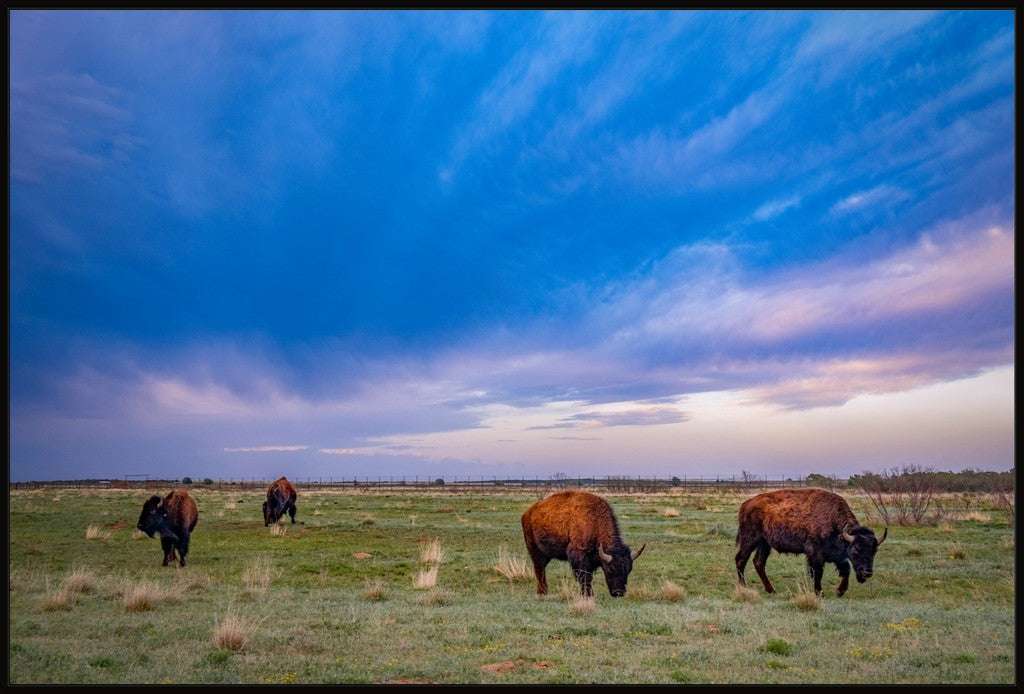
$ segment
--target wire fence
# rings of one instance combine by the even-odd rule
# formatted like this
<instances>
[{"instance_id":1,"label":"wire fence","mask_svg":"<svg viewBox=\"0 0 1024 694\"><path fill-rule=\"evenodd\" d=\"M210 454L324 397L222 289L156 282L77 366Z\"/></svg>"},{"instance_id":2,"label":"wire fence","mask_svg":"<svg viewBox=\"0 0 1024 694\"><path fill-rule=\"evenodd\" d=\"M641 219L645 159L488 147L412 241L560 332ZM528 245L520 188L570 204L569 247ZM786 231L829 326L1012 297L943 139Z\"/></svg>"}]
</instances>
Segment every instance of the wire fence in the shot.
<instances>
[{"instance_id":1,"label":"wire fence","mask_svg":"<svg viewBox=\"0 0 1024 694\"><path fill-rule=\"evenodd\" d=\"M754 492L784 487L819 486L846 487L847 479L816 477L812 484L805 479L785 476L752 475L748 473L740 476L674 476L666 478L641 476L557 477L542 479L509 478L404 476L400 477L297 477L288 479L300 490L382 492L465 493L469 494L508 493L523 491L544 492L573 488L580 488L606 492L635 493L683 493L703 490L718 491ZM182 487L223 491L238 490L265 490L275 479L249 478L205 479L155 479L140 475L127 475L118 479L10 482L10 489L128 489L167 490Z\"/></svg>"}]
</instances>

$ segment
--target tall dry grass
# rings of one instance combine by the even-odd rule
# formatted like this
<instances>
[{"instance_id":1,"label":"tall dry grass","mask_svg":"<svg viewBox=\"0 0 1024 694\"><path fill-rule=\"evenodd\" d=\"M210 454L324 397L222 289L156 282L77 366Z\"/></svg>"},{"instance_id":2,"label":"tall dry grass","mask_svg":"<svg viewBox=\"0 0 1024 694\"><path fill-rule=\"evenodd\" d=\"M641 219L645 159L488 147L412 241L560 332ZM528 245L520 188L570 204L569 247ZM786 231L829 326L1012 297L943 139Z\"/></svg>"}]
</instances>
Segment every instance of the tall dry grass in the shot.
<instances>
[{"instance_id":1,"label":"tall dry grass","mask_svg":"<svg viewBox=\"0 0 1024 694\"><path fill-rule=\"evenodd\" d=\"M506 547L502 545L498 549L498 556L496 564L494 566L495 571L503 576L510 582L523 581L529 580L533 577L532 568L527 563L525 559L510 554Z\"/></svg>"},{"instance_id":2,"label":"tall dry grass","mask_svg":"<svg viewBox=\"0 0 1024 694\"><path fill-rule=\"evenodd\" d=\"M421 562L425 564L439 564L443 562L445 555L439 539L434 539L425 546L421 552Z\"/></svg>"}]
</instances>

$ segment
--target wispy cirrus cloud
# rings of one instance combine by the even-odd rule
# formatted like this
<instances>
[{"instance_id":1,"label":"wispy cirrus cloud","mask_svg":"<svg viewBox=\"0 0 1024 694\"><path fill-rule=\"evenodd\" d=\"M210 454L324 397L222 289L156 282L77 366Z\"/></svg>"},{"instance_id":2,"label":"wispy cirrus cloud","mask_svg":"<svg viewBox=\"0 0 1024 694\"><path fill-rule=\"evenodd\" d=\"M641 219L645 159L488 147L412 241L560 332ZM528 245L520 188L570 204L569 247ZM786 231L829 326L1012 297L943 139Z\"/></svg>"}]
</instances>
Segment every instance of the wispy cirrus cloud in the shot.
<instances>
[{"instance_id":1,"label":"wispy cirrus cloud","mask_svg":"<svg viewBox=\"0 0 1024 694\"><path fill-rule=\"evenodd\" d=\"M230 453L237 453L241 452L245 453L254 452L284 452L301 451L309 449L309 446L301 445L266 445L262 446L236 447L225 447L223 450Z\"/></svg>"}]
</instances>

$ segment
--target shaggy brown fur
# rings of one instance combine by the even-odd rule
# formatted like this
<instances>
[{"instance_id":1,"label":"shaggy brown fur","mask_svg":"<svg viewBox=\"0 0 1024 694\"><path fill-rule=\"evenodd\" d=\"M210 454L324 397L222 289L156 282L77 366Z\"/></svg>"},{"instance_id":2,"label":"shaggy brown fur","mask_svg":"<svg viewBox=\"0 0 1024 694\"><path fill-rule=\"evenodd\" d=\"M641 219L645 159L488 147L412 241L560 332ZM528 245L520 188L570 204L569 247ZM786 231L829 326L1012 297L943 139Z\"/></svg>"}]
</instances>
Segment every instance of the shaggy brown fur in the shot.
<instances>
[{"instance_id":1,"label":"shaggy brown fur","mask_svg":"<svg viewBox=\"0 0 1024 694\"><path fill-rule=\"evenodd\" d=\"M888 533L877 542L872 531L860 525L845 499L829 490L816 488L778 489L757 495L743 502L739 511L737 540L738 550L735 559L739 584L745 586L744 569L750 554L754 552L754 565L767 593L775 592L765 573L765 563L772 549L782 553L805 554L815 590L820 595L823 566L827 562L834 563L842 579L836 593L841 596L847 589L851 561L860 583L872 575L872 565L875 552Z\"/></svg>"},{"instance_id":2,"label":"shaggy brown fur","mask_svg":"<svg viewBox=\"0 0 1024 694\"><path fill-rule=\"evenodd\" d=\"M163 567L176 560L184 567L190 543L190 536L198 520L197 506L186 489L176 489L162 497L155 495L149 498L144 504L137 527L151 538L159 531L164 554ZM174 555L177 549L178 556Z\"/></svg>"},{"instance_id":3,"label":"shaggy brown fur","mask_svg":"<svg viewBox=\"0 0 1024 694\"><path fill-rule=\"evenodd\" d=\"M287 513L291 516L291 523L295 523L297 493L287 478L283 476L270 485L267 491L267 500L263 505L265 527L275 523Z\"/></svg>"},{"instance_id":4,"label":"shaggy brown fur","mask_svg":"<svg viewBox=\"0 0 1024 694\"><path fill-rule=\"evenodd\" d=\"M617 518L606 500L592 493L576 490L559 491L534 503L523 514L521 520L527 550L532 560L537 581L537 595L547 594L546 567L552 558L568 561L581 587L581 595L592 595L592 572L601 566L612 597L619 597L625 594L627 581L633 562L643 550L644 546L634 553L621 540Z\"/></svg>"}]
</instances>

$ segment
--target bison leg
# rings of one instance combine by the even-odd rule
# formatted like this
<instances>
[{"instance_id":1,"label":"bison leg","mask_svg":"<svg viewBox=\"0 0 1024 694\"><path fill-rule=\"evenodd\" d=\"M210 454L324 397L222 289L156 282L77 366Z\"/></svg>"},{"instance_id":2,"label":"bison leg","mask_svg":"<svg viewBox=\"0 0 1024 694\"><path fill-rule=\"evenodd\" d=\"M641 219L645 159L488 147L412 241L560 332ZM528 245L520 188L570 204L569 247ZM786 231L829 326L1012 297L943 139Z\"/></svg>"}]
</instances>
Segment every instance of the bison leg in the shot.
<instances>
[{"instance_id":1,"label":"bison leg","mask_svg":"<svg viewBox=\"0 0 1024 694\"><path fill-rule=\"evenodd\" d=\"M741 546L735 557L735 563L739 585L744 587L746 586L744 574L746 565L753 548L748 546Z\"/></svg>"},{"instance_id":2,"label":"bison leg","mask_svg":"<svg viewBox=\"0 0 1024 694\"><path fill-rule=\"evenodd\" d=\"M849 584L850 566L847 561L836 562L837 569L840 575L841 580L837 588L837 597L841 597L846 591Z\"/></svg>"},{"instance_id":3,"label":"bison leg","mask_svg":"<svg viewBox=\"0 0 1024 694\"><path fill-rule=\"evenodd\" d=\"M574 575L580 586L582 596L593 596L592 583L593 572L592 565L587 559L585 551L569 549L567 552L567 558Z\"/></svg>"},{"instance_id":4,"label":"bison leg","mask_svg":"<svg viewBox=\"0 0 1024 694\"><path fill-rule=\"evenodd\" d=\"M294 524L295 523L296 507L293 505L291 505L288 510L291 519L291 523Z\"/></svg>"},{"instance_id":5,"label":"bison leg","mask_svg":"<svg viewBox=\"0 0 1024 694\"><path fill-rule=\"evenodd\" d=\"M188 551L189 547L190 538L186 535L180 540L179 547L180 558L179 562L179 566L184 567L185 565L185 557Z\"/></svg>"},{"instance_id":6,"label":"bison leg","mask_svg":"<svg viewBox=\"0 0 1024 694\"><path fill-rule=\"evenodd\" d=\"M164 558L161 566L167 566L169 562L176 560L173 541L169 538L165 537L161 537L161 543L164 554Z\"/></svg>"},{"instance_id":7,"label":"bison leg","mask_svg":"<svg viewBox=\"0 0 1024 694\"><path fill-rule=\"evenodd\" d=\"M548 557L534 555L532 558L534 570L537 582L537 587L536 591L537 595L546 595L548 591L546 576L546 567L550 560Z\"/></svg>"},{"instance_id":8,"label":"bison leg","mask_svg":"<svg viewBox=\"0 0 1024 694\"><path fill-rule=\"evenodd\" d=\"M808 568L813 580L815 594L819 596L823 595L821 583L823 575L824 562L812 562L812 560L808 559Z\"/></svg>"},{"instance_id":9,"label":"bison leg","mask_svg":"<svg viewBox=\"0 0 1024 694\"><path fill-rule=\"evenodd\" d=\"M770 546L766 543L762 542L757 547L754 556L754 566L761 581L767 593L774 593L775 591L765 572L765 567L767 559L771 551Z\"/></svg>"}]
</instances>

